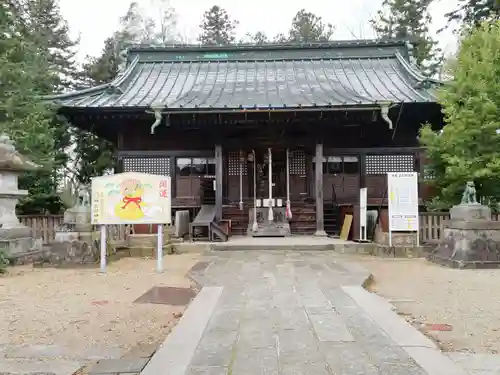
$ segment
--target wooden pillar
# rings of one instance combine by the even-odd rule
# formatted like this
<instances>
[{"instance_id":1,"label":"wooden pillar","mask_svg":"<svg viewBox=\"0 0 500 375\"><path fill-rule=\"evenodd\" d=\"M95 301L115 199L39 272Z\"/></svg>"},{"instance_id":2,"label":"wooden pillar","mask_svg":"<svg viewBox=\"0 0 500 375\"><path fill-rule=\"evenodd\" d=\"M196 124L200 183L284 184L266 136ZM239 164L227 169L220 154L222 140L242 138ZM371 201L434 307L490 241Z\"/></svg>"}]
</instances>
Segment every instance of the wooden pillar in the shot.
<instances>
[{"instance_id":1,"label":"wooden pillar","mask_svg":"<svg viewBox=\"0 0 500 375\"><path fill-rule=\"evenodd\" d=\"M362 151L359 155L359 187L357 196L358 198L356 202L353 206L353 220L351 226L354 240L360 240L361 236L359 224L361 219L360 216L360 193L359 189L366 187L366 153Z\"/></svg>"},{"instance_id":2,"label":"wooden pillar","mask_svg":"<svg viewBox=\"0 0 500 375\"><path fill-rule=\"evenodd\" d=\"M223 191L223 167L222 148L220 144L215 146L215 174L216 172L215 180L215 189L216 187L215 198L216 204L215 219L218 223L222 218L222 213Z\"/></svg>"},{"instance_id":3,"label":"wooden pillar","mask_svg":"<svg viewBox=\"0 0 500 375\"><path fill-rule=\"evenodd\" d=\"M360 188L362 188L366 187L366 153L362 152L359 156L359 162L360 160L359 167L359 184Z\"/></svg>"},{"instance_id":4,"label":"wooden pillar","mask_svg":"<svg viewBox=\"0 0 500 375\"><path fill-rule=\"evenodd\" d=\"M319 236L323 237L328 236L324 229L324 209L323 205L324 201L323 180L323 143L316 143L315 168L315 188L316 210L316 229L315 236Z\"/></svg>"}]
</instances>

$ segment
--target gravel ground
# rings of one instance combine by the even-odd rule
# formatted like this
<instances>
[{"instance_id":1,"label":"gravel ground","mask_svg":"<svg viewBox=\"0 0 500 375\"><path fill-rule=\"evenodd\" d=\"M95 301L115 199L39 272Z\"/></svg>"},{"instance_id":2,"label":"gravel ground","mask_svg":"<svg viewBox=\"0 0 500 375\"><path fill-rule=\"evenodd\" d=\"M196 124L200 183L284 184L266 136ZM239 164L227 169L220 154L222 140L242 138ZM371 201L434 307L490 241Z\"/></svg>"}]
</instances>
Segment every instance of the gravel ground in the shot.
<instances>
[{"instance_id":1,"label":"gravel ground","mask_svg":"<svg viewBox=\"0 0 500 375\"><path fill-rule=\"evenodd\" d=\"M391 301L396 307L398 312L438 341L445 351L462 351L478 353L500 353L500 270L461 270L445 268L431 263L423 259L401 259L362 257L354 257L354 261L371 271L375 280L372 290ZM452 326L452 331L427 331L425 324L447 324Z\"/></svg>"},{"instance_id":2,"label":"gravel ground","mask_svg":"<svg viewBox=\"0 0 500 375\"><path fill-rule=\"evenodd\" d=\"M131 258L121 260L109 266L107 274L103 275L94 269L34 269L29 266L11 268L8 275L0 277L0 346L37 345L55 345L66 349L67 357L77 356L101 348L115 348L124 353L134 347L157 342L165 337L173 323L185 307L177 306L145 304L134 304L133 301L154 286L165 285L179 287L189 287L191 282L184 274L197 262L198 254L184 254L165 257L164 264L165 271L162 275L155 273L155 260Z\"/></svg>"}]
</instances>

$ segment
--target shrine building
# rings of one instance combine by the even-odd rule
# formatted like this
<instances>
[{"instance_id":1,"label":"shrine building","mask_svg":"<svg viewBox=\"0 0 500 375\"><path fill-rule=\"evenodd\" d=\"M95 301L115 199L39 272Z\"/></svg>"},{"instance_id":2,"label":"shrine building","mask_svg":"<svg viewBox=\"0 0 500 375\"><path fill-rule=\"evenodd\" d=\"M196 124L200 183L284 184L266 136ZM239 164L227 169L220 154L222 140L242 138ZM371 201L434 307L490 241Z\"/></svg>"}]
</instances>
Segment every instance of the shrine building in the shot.
<instances>
[{"instance_id":1,"label":"shrine building","mask_svg":"<svg viewBox=\"0 0 500 375\"><path fill-rule=\"evenodd\" d=\"M369 208L375 209L386 206L386 172L421 172L423 155L417 137L421 124L430 123L437 128L442 126L442 114L435 95L440 82L423 76L415 64L412 45L404 41L355 40L303 45L274 45L135 47L128 50L126 66L116 79L106 84L52 97L62 115L75 125L110 141L116 146L119 172L139 172L170 176L172 183L172 210L191 210L194 224L209 228L210 240L227 240L227 235L286 236L293 234L337 234L346 213L354 214L352 237L356 238L360 187L367 187Z\"/></svg>"}]
</instances>

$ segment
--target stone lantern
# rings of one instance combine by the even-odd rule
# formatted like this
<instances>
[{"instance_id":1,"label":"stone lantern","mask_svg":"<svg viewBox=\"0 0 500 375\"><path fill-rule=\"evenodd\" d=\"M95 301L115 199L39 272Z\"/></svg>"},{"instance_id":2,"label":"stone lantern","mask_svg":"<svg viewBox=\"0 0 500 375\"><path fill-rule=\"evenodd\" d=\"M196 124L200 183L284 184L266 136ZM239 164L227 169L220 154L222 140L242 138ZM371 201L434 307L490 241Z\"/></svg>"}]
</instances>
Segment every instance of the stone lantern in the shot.
<instances>
[{"instance_id":1,"label":"stone lantern","mask_svg":"<svg viewBox=\"0 0 500 375\"><path fill-rule=\"evenodd\" d=\"M34 249L34 242L31 229L21 224L16 214L16 206L19 200L27 195L27 190L18 190L18 177L25 171L36 169L38 166L27 158L22 155L16 150L12 140L6 134L0 135L0 243L3 247L7 247L10 254L14 255L27 252Z\"/></svg>"}]
</instances>

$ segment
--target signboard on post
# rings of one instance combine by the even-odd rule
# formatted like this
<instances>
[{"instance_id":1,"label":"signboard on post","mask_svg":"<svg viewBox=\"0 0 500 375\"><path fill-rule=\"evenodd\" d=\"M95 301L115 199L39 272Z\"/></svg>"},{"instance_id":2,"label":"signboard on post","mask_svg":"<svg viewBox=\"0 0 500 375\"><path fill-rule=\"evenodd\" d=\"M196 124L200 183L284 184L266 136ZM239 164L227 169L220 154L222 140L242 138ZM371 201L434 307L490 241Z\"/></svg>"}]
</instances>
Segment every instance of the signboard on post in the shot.
<instances>
[{"instance_id":1,"label":"signboard on post","mask_svg":"<svg viewBox=\"0 0 500 375\"><path fill-rule=\"evenodd\" d=\"M132 172L92 178L92 194L91 207L92 223L100 225L119 224L171 224L171 177Z\"/></svg>"},{"instance_id":2,"label":"signboard on post","mask_svg":"<svg viewBox=\"0 0 500 375\"><path fill-rule=\"evenodd\" d=\"M106 225L119 224L158 224L157 241L157 272L163 272L163 224L171 224L171 177L132 172L118 174L96 177L92 179L91 217L92 224L101 226L100 230L101 246L100 263L101 273L106 271Z\"/></svg>"},{"instance_id":3,"label":"signboard on post","mask_svg":"<svg viewBox=\"0 0 500 375\"><path fill-rule=\"evenodd\" d=\"M388 173L388 198L389 234L389 243L392 247L392 232L398 231L417 232L417 245L418 247L419 235L418 188L418 174L415 172L398 172L396 173Z\"/></svg>"}]
</instances>

